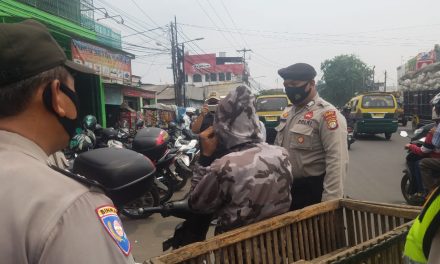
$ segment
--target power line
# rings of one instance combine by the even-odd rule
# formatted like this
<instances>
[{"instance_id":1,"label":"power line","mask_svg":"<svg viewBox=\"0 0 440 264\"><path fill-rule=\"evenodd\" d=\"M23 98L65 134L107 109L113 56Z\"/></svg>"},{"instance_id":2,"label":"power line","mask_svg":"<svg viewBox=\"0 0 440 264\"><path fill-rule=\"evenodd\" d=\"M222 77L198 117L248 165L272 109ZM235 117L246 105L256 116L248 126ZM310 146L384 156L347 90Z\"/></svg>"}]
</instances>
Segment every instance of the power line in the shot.
<instances>
[{"instance_id":1,"label":"power line","mask_svg":"<svg viewBox=\"0 0 440 264\"><path fill-rule=\"evenodd\" d=\"M225 10L226 10L226 12L230 20L231 20L234 27L238 32L238 28L234 20L227 7L224 3L223 0L220 0L220 2ZM240 36L242 39L245 45L245 46L249 46L246 40L244 39L243 35L240 34Z\"/></svg>"},{"instance_id":2,"label":"power line","mask_svg":"<svg viewBox=\"0 0 440 264\"><path fill-rule=\"evenodd\" d=\"M203 7L200 3L199 0L196 0L197 3L202 10L211 22L217 29L218 27L214 21ZM221 31L219 31L224 39L228 42L233 46L235 45L227 38L226 38L225 34Z\"/></svg>"},{"instance_id":3,"label":"power line","mask_svg":"<svg viewBox=\"0 0 440 264\"><path fill-rule=\"evenodd\" d=\"M418 39L408 38L403 38L376 36L367 36L348 34L332 34L310 33L296 33L288 32L266 31L261 30L247 29L215 28L206 26L187 24L180 24L183 26L193 27L212 31L225 32L230 32L236 34L252 36L264 38L275 39L279 39L291 41L293 40L298 41L310 40L315 41L330 41L343 43L347 43L352 42L353 44L362 42L366 44L373 43L374 39L379 40L375 42L383 42L383 40L396 41L391 43L389 42L386 44L397 44L402 45L401 41L424 42L422 43L431 42L436 42L437 40ZM290 39L284 36L291 36L296 38ZM342 37L349 38L349 41L340 38ZM299 37L296 35L305 35L305 37ZM413 43L402 43L405 44L415 44ZM325 37L334 39L324 39ZM360 39L355 39L355 37L362 38ZM368 41L363 39L371 39Z\"/></svg>"},{"instance_id":4,"label":"power line","mask_svg":"<svg viewBox=\"0 0 440 264\"><path fill-rule=\"evenodd\" d=\"M138 26L144 30L143 28L148 27L153 27L144 21L132 16L124 11L116 7L115 7L104 0L96 0L100 2L105 6L102 7L106 8L110 8L111 9L120 15L125 16L126 20L130 20L134 24ZM153 31L149 32L143 32L134 28L130 26L128 26L124 23L125 24L119 24L126 27L141 35L137 37L143 36L160 43L165 44L157 38L160 37L158 38L163 38L163 36ZM154 37L150 37L152 36L147 35L147 33L151 33L152 34L156 36Z\"/></svg>"},{"instance_id":5,"label":"power line","mask_svg":"<svg viewBox=\"0 0 440 264\"><path fill-rule=\"evenodd\" d=\"M227 27L223 20L219 15L218 13L214 7L211 3L210 0L206 0L206 1L210 6L212 9L214 13L222 24L223 24L224 27ZM237 45L238 46L240 46L240 42L239 44L238 42L232 34L230 31L229 34L230 35L232 39Z\"/></svg>"},{"instance_id":6,"label":"power line","mask_svg":"<svg viewBox=\"0 0 440 264\"><path fill-rule=\"evenodd\" d=\"M159 27L159 26L145 11L133 0L131 0L131 1L148 19L154 24Z\"/></svg>"}]
</instances>

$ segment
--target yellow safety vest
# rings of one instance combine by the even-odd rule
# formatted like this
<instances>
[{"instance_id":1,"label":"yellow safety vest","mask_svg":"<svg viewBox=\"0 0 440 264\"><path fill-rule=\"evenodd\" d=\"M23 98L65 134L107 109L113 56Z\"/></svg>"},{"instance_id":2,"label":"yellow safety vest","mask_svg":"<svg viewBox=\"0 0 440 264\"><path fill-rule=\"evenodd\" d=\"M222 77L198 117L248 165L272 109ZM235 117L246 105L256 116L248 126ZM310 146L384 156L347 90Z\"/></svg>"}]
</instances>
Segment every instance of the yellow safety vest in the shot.
<instances>
[{"instance_id":1,"label":"yellow safety vest","mask_svg":"<svg viewBox=\"0 0 440 264\"><path fill-rule=\"evenodd\" d=\"M430 249L432 241L440 225L440 188L437 188L431 195L427 201L421 213L415 220L407 236L404 251L404 255L409 258L409 259L418 263L427 263Z\"/></svg>"}]
</instances>

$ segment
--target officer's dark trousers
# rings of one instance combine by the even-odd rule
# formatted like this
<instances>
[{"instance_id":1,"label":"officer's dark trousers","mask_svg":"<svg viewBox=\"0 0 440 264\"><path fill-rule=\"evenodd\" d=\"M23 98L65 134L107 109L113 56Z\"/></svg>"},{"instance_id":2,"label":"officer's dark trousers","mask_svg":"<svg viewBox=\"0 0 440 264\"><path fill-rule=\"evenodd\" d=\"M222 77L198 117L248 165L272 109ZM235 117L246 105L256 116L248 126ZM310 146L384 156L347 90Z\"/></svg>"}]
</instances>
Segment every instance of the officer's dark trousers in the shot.
<instances>
[{"instance_id":1,"label":"officer's dark trousers","mask_svg":"<svg viewBox=\"0 0 440 264\"><path fill-rule=\"evenodd\" d=\"M324 175L320 176L308 177L296 179L293 182L291 190L292 198L292 202L290 207L290 211L300 209L313 204L320 203L322 198L323 186Z\"/></svg>"}]
</instances>

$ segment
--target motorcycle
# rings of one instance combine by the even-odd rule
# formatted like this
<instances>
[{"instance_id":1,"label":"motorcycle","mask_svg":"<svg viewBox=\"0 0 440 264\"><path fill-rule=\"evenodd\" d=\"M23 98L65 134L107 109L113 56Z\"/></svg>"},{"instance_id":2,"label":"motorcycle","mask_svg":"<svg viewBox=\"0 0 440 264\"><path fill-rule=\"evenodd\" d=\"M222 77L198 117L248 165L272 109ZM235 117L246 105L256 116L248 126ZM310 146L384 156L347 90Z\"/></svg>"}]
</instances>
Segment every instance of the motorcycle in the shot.
<instances>
[{"instance_id":1,"label":"motorcycle","mask_svg":"<svg viewBox=\"0 0 440 264\"><path fill-rule=\"evenodd\" d=\"M401 180L401 191L404 198L407 203L411 205L423 205L425 198L421 193L423 193L423 188L421 180L420 172L418 166L418 161L422 159L423 157L416 155L408 150L408 153L406 157L406 167L403 171L404 174ZM420 133L414 135L411 139L411 144L415 144L419 146L422 146L425 140L425 137L421 137ZM405 131L401 131L400 134L403 137L407 138L409 134ZM428 129L426 133L430 131Z\"/></svg>"},{"instance_id":2,"label":"motorcycle","mask_svg":"<svg viewBox=\"0 0 440 264\"><path fill-rule=\"evenodd\" d=\"M165 131L158 128L143 128L143 123L136 127L139 128L133 138L123 129L119 129L107 128L102 130L102 141L101 145L105 147L122 148L131 149L144 155L151 160L152 160L156 167L156 171L154 184L159 194L159 202L163 203L169 200L175 192L181 189L185 185L188 172L183 164L176 163L176 155L175 151L169 149L164 142L168 140L167 136ZM151 150L144 148L151 148ZM179 175L185 175L182 177Z\"/></svg>"},{"instance_id":3,"label":"motorcycle","mask_svg":"<svg viewBox=\"0 0 440 264\"><path fill-rule=\"evenodd\" d=\"M131 218L146 218L153 213L143 211L142 208L154 207L159 205L159 195L153 183L155 177L156 169L152 161L146 158L142 155L133 151L125 149L101 148L79 154L77 158L74 160L72 168L68 171L59 171L64 174L88 185L97 186L104 190L109 199L110 197L120 213Z\"/></svg>"},{"instance_id":4,"label":"motorcycle","mask_svg":"<svg viewBox=\"0 0 440 264\"><path fill-rule=\"evenodd\" d=\"M179 150L178 151L180 154L178 158L181 159L188 168L195 164L200 154L200 150L199 145L198 136L185 129L181 132L183 133L175 140L174 147Z\"/></svg>"},{"instance_id":5,"label":"motorcycle","mask_svg":"<svg viewBox=\"0 0 440 264\"><path fill-rule=\"evenodd\" d=\"M187 200L180 201L163 204L153 203L148 197L154 196L154 184L156 169L154 163L143 155L134 151L126 149L101 148L79 154L70 172L55 167L55 169L66 175L86 184L100 187L113 202L118 210L118 213L131 217L135 215L139 218L143 218L154 213L159 213L164 217L172 216L184 219L191 219L191 225L186 221L176 227L173 237L163 242L163 247L164 251L171 247L176 248L195 242L203 240L210 223L206 224L206 220L210 221L211 215L201 215L194 212L189 208ZM203 222L202 227L198 224ZM198 221L200 218L202 222Z\"/></svg>"},{"instance_id":6,"label":"motorcycle","mask_svg":"<svg viewBox=\"0 0 440 264\"><path fill-rule=\"evenodd\" d=\"M347 129L347 145L349 150L351 148L351 144L353 144L356 140L354 136L353 137L353 133L354 129L352 127L348 126Z\"/></svg>"},{"instance_id":7,"label":"motorcycle","mask_svg":"<svg viewBox=\"0 0 440 264\"><path fill-rule=\"evenodd\" d=\"M181 189L187 183L184 179L188 173L186 168L180 162L175 162L177 150L168 148L169 140L169 136L167 132L159 128L150 127L144 128L138 131L132 142L132 150L142 154L149 159L152 160L155 165L157 170L156 175L157 181L155 181L159 191L161 204L169 200L175 192Z\"/></svg>"}]
</instances>

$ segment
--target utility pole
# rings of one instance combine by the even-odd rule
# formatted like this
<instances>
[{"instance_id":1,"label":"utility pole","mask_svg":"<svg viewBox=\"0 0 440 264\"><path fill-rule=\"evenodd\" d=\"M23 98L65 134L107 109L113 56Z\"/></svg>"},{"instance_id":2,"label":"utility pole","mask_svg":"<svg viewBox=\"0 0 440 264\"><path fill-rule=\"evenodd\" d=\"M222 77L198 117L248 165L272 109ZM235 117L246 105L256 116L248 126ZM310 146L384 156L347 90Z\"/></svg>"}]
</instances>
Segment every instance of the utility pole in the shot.
<instances>
[{"instance_id":1,"label":"utility pole","mask_svg":"<svg viewBox=\"0 0 440 264\"><path fill-rule=\"evenodd\" d=\"M170 25L171 33L171 50L172 62L173 76L174 84L175 102L177 106L179 102L178 91L178 87L177 65L176 50L177 50L174 31L175 31L173 23L171 21Z\"/></svg>"},{"instance_id":2,"label":"utility pole","mask_svg":"<svg viewBox=\"0 0 440 264\"><path fill-rule=\"evenodd\" d=\"M372 88L371 90L375 91L375 86L376 88L375 83L375 66L373 66L372 71Z\"/></svg>"},{"instance_id":3,"label":"utility pole","mask_svg":"<svg viewBox=\"0 0 440 264\"><path fill-rule=\"evenodd\" d=\"M246 52L249 52L253 50L244 48L240 50L237 50L237 52L243 53L243 65L244 63L243 76L242 78L244 83L245 81L248 85L249 84L248 77L246 74Z\"/></svg>"},{"instance_id":4,"label":"utility pole","mask_svg":"<svg viewBox=\"0 0 440 264\"><path fill-rule=\"evenodd\" d=\"M385 74L384 81L384 92L386 92L386 90L387 86L386 88L387 84L386 86L387 80L387 71L385 71L384 76Z\"/></svg>"},{"instance_id":5,"label":"utility pole","mask_svg":"<svg viewBox=\"0 0 440 264\"><path fill-rule=\"evenodd\" d=\"M185 50L184 43L182 43L181 46L181 52L179 58L180 61L179 66L179 72L180 76L179 81L180 79L180 87L182 93L183 91L183 106L186 107L187 107L186 90L186 86L185 73L184 66Z\"/></svg>"},{"instance_id":6,"label":"utility pole","mask_svg":"<svg viewBox=\"0 0 440 264\"><path fill-rule=\"evenodd\" d=\"M175 38L176 66L176 81L177 81L176 85L177 91L177 106L183 106L183 102L182 85L182 78L181 59L178 41L177 22L176 15L174 18L174 29Z\"/></svg>"}]
</instances>

